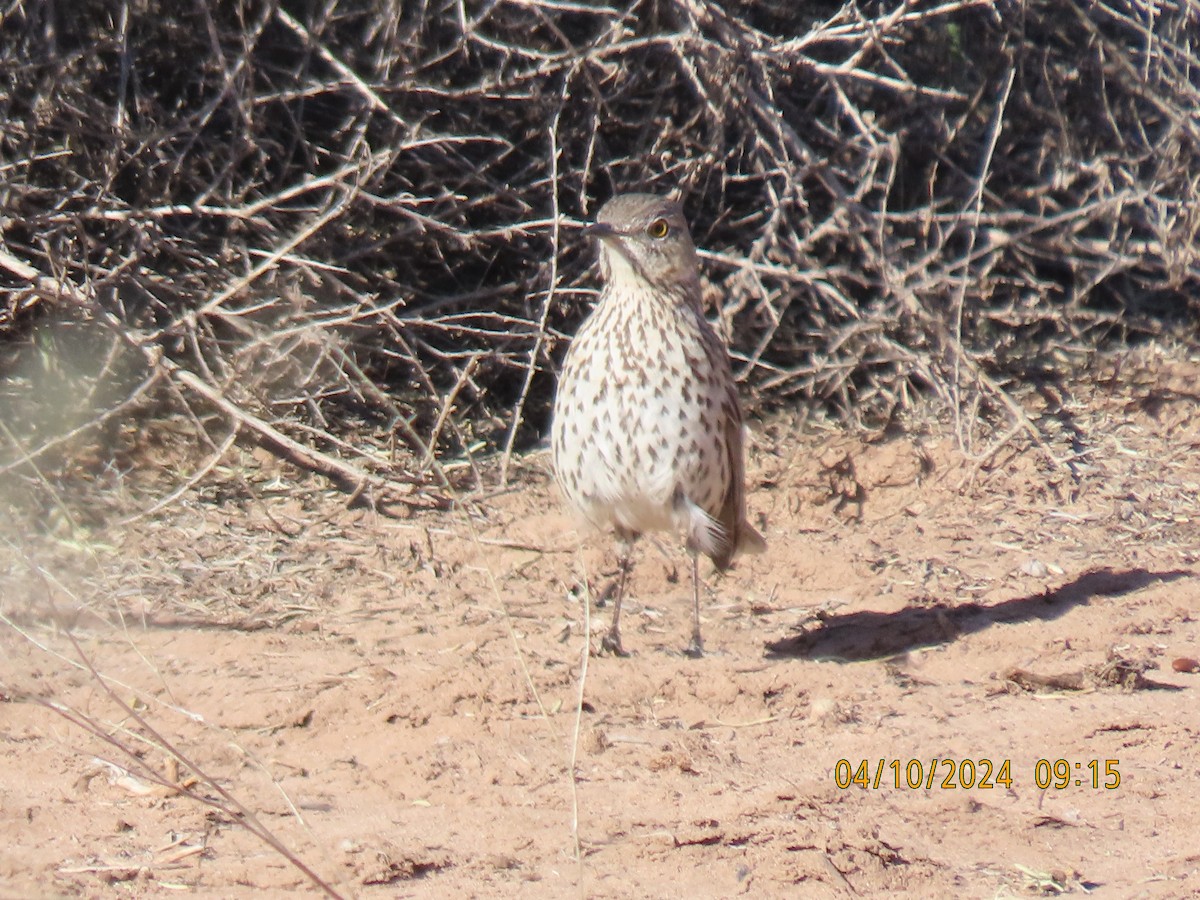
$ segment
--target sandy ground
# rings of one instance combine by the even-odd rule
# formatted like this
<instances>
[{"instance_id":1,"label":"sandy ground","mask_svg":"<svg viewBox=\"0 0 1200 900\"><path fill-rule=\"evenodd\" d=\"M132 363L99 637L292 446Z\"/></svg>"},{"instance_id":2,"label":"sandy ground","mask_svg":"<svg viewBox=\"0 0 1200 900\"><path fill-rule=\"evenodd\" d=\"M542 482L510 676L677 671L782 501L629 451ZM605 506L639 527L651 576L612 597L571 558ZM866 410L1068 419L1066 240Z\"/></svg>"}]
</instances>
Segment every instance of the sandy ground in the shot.
<instances>
[{"instance_id":1,"label":"sandy ground","mask_svg":"<svg viewBox=\"0 0 1200 900\"><path fill-rule=\"evenodd\" d=\"M578 540L558 503L543 454L523 459L513 489L461 508L397 518L345 507L346 498L255 453L241 453L193 494L150 519L93 531L88 539L34 538L0 556L0 896L275 896L318 889L260 830L344 896L832 897L888 895L990 897L1089 892L1101 897L1180 897L1200 895L1200 675L1175 670L1200 653L1200 401L1159 378L1155 390L1101 386L1062 406L1058 466L1039 449L1006 445L985 466L956 448L952 422L915 437L870 441L843 432L759 422L751 451L750 506L771 547L718 580L706 566L705 659L685 658L691 595L686 557L674 542L642 543L623 633L632 658L589 657L612 610L585 606L582 572L599 595L616 570L607 539Z\"/></svg>"}]
</instances>

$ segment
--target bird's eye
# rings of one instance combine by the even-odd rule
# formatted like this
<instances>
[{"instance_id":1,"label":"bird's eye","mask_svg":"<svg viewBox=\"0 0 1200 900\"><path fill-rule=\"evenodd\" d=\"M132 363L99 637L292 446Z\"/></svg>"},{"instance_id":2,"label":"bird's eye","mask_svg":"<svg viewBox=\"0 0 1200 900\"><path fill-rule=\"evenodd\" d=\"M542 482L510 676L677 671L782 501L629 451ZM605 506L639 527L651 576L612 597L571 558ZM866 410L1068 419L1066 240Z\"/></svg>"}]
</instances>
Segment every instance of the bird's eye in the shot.
<instances>
[{"instance_id":1,"label":"bird's eye","mask_svg":"<svg viewBox=\"0 0 1200 900\"><path fill-rule=\"evenodd\" d=\"M670 230L668 222L663 218L659 218L651 222L645 232L651 237L655 239L661 239L666 237Z\"/></svg>"}]
</instances>

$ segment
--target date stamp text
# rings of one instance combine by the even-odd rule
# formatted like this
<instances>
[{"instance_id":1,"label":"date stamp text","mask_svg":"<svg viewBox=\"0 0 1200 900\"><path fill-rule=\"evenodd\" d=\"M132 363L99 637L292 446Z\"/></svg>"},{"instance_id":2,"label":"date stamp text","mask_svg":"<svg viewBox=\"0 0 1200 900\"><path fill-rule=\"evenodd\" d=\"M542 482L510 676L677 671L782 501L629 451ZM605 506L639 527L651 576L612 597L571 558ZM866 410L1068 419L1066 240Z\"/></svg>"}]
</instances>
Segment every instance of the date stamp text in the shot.
<instances>
[{"instance_id":1,"label":"date stamp text","mask_svg":"<svg viewBox=\"0 0 1200 900\"><path fill-rule=\"evenodd\" d=\"M1010 759L953 759L936 757L928 760L915 759L838 760L834 767L834 781L839 789L849 789L853 784L868 790L893 789L902 790L1011 789L1014 783L1013 766ZM1121 785L1118 759L1075 761L1060 759L1038 759L1032 768L1032 783L1040 790L1062 790L1070 787L1115 790Z\"/></svg>"}]
</instances>

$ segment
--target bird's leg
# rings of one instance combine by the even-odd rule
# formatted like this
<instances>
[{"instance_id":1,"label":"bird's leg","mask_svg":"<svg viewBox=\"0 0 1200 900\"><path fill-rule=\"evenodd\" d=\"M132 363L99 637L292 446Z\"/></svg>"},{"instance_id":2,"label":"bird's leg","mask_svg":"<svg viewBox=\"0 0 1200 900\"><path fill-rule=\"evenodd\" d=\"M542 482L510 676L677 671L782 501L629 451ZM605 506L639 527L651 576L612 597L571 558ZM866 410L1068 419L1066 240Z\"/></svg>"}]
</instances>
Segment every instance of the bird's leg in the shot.
<instances>
[{"instance_id":1,"label":"bird's leg","mask_svg":"<svg viewBox=\"0 0 1200 900\"><path fill-rule=\"evenodd\" d=\"M618 536L618 578L611 625L609 631L602 640L601 645L602 652L608 652L620 657L625 657L629 655L623 648L619 629L620 614L628 576L632 568L632 539L622 536Z\"/></svg>"},{"instance_id":2,"label":"bird's leg","mask_svg":"<svg viewBox=\"0 0 1200 900\"><path fill-rule=\"evenodd\" d=\"M698 554L694 549L691 553L692 558L693 604L693 630L691 642L688 648L684 651L687 656L698 659L704 655L701 633L700 612L700 586Z\"/></svg>"}]
</instances>

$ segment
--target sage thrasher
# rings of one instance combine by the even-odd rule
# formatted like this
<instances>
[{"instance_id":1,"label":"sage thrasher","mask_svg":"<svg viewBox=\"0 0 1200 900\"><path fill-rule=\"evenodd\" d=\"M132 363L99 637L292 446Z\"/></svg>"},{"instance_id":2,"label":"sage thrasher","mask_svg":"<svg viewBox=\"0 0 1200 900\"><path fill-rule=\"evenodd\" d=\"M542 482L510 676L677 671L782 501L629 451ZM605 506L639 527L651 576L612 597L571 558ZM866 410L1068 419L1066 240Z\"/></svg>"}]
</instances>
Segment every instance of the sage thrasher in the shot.
<instances>
[{"instance_id":1,"label":"sage thrasher","mask_svg":"<svg viewBox=\"0 0 1200 900\"><path fill-rule=\"evenodd\" d=\"M661 530L684 531L692 558L693 594L693 633L688 655L701 656L699 553L709 556L719 571L727 569L736 553L765 550L764 538L746 521L742 413L726 347L703 315L698 261L680 205L672 201L647 194L618 195L605 204L586 233L598 239L604 286L597 307L580 328L566 356L555 401L552 448L556 478L570 506L595 528L613 527L618 545L619 567L611 627L601 648L624 656L619 627L622 600L632 564L632 543L644 532Z\"/></svg>"}]
</instances>

